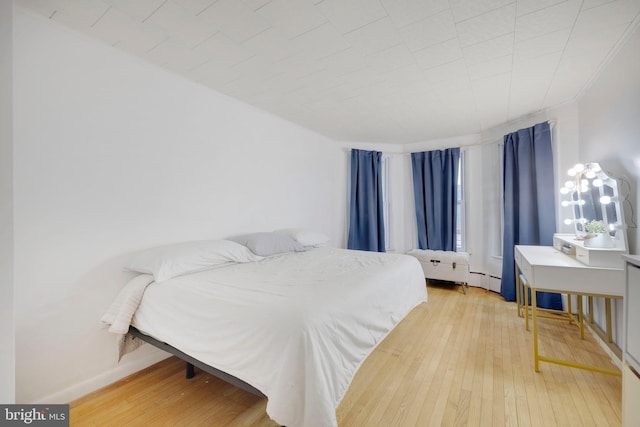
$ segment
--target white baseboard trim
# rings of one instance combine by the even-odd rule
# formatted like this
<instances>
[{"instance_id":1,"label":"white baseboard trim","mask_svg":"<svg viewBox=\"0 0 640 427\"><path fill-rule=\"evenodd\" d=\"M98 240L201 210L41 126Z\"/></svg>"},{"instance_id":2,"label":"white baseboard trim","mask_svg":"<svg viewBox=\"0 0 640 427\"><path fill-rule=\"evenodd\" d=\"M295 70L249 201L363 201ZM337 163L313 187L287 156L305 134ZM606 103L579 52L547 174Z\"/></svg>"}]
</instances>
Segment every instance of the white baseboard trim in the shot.
<instances>
[{"instance_id":1,"label":"white baseboard trim","mask_svg":"<svg viewBox=\"0 0 640 427\"><path fill-rule=\"evenodd\" d=\"M50 404L59 403L64 404L69 403L86 395L114 383L123 378L161 361L171 356L169 353L154 348L146 354L132 360L127 363L121 363L109 370L93 377L37 400L33 404Z\"/></svg>"},{"instance_id":2,"label":"white baseboard trim","mask_svg":"<svg viewBox=\"0 0 640 427\"><path fill-rule=\"evenodd\" d=\"M470 283L474 286L480 287L485 289L489 291L498 292L499 294L501 277L488 273L480 272L476 272L472 271L470 275Z\"/></svg>"}]
</instances>

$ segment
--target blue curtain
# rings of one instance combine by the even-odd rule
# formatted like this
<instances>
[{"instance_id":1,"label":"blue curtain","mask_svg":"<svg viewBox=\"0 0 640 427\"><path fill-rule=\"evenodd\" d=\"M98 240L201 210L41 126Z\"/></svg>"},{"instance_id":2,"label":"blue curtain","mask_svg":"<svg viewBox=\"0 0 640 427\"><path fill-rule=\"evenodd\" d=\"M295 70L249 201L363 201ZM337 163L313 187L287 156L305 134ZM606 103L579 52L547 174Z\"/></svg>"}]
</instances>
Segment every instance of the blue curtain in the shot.
<instances>
[{"instance_id":1,"label":"blue curtain","mask_svg":"<svg viewBox=\"0 0 640 427\"><path fill-rule=\"evenodd\" d=\"M385 236L383 203L382 152L358 150L354 149L351 151L350 186L350 202L348 243L347 247L350 249L385 252Z\"/></svg>"},{"instance_id":2,"label":"blue curtain","mask_svg":"<svg viewBox=\"0 0 640 427\"><path fill-rule=\"evenodd\" d=\"M444 150L439 150L415 153L411 153L416 217L418 233L418 245L420 249L456 251L457 182L460 154L460 148L451 148Z\"/></svg>"},{"instance_id":3,"label":"blue curtain","mask_svg":"<svg viewBox=\"0 0 640 427\"><path fill-rule=\"evenodd\" d=\"M555 229L555 190L550 125L545 122L504 136L504 157L503 161L504 203L503 263L502 270L501 295L508 301L516 301L514 261L514 245L539 245L552 246ZM562 309L561 298L559 294L540 292L537 299L539 307L555 309Z\"/></svg>"}]
</instances>

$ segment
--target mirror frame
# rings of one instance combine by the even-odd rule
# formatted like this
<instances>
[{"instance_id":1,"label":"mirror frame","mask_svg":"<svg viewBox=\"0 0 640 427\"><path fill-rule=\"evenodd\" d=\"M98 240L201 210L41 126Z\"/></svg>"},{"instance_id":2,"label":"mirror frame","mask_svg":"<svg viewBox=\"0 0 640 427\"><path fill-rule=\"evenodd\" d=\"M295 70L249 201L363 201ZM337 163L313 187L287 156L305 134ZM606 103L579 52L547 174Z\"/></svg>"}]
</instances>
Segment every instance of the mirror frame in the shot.
<instances>
[{"instance_id":1,"label":"mirror frame","mask_svg":"<svg viewBox=\"0 0 640 427\"><path fill-rule=\"evenodd\" d=\"M562 206L571 208L573 218L565 220L565 224L573 223L575 235L579 239L584 239L596 235L588 229L598 228L596 224L591 223L600 221L611 238L615 248L627 250L626 237L626 227L623 216L623 211L619 195L618 181L610 176L595 162L583 164L577 164L568 171L569 179L560 190L563 197Z\"/></svg>"}]
</instances>

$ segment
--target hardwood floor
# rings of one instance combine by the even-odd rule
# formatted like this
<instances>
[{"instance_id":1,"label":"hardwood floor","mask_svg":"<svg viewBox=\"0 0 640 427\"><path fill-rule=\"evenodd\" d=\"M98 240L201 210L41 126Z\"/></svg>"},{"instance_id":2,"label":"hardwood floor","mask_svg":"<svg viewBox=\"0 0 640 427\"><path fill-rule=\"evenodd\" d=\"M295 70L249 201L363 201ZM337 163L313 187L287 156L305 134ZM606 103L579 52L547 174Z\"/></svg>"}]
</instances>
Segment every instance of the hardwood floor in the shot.
<instances>
[{"instance_id":1,"label":"hardwood floor","mask_svg":"<svg viewBox=\"0 0 640 427\"><path fill-rule=\"evenodd\" d=\"M429 284L429 302L417 308L385 339L361 367L337 411L339 426L621 426L621 378L541 362L539 374L533 370L532 334L524 330L524 320L516 315L516 304L504 302L497 294L471 287L465 297L458 287L438 286ZM275 426L265 412L266 401L227 384L199 370L193 380L184 380L184 364L176 358L170 358L114 384L71 403L71 426ZM615 369L609 358L588 333L580 341L577 327L566 322L543 320L540 326L540 351L547 356L565 358Z\"/></svg>"}]
</instances>

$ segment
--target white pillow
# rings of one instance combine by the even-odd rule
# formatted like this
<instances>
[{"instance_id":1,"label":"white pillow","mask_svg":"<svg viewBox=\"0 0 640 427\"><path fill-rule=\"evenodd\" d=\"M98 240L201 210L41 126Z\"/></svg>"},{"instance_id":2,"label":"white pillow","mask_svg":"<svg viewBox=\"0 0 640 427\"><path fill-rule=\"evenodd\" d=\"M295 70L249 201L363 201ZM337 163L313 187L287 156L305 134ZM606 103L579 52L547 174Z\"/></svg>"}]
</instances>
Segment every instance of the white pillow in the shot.
<instances>
[{"instance_id":1,"label":"white pillow","mask_svg":"<svg viewBox=\"0 0 640 427\"><path fill-rule=\"evenodd\" d=\"M251 252L246 246L227 240L204 240L202 241L192 241L152 248L139 253L128 265L127 269L142 273L153 274L155 282L161 282L177 276L204 270L229 263L239 263L256 261L263 258Z\"/></svg>"},{"instance_id":2,"label":"white pillow","mask_svg":"<svg viewBox=\"0 0 640 427\"><path fill-rule=\"evenodd\" d=\"M300 228L291 228L278 230L276 232L282 233L288 235L302 245L306 247L319 247L324 246L330 241L329 237L322 233Z\"/></svg>"},{"instance_id":3,"label":"white pillow","mask_svg":"<svg viewBox=\"0 0 640 427\"><path fill-rule=\"evenodd\" d=\"M255 254L266 257L281 254L293 252L300 252L305 251L304 246L286 234L275 232L260 232L231 237L230 239L249 248Z\"/></svg>"}]
</instances>

